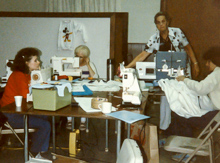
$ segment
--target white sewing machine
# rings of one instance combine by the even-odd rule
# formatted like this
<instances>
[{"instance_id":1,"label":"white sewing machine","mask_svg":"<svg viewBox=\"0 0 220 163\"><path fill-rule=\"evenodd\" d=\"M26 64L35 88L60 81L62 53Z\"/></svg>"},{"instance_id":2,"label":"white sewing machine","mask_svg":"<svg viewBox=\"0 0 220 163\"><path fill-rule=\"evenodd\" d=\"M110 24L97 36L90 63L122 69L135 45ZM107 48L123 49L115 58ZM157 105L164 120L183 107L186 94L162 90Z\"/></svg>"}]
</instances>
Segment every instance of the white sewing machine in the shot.
<instances>
[{"instance_id":1,"label":"white sewing machine","mask_svg":"<svg viewBox=\"0 0 220 163\"><path fill-rule=\"evenodd\" d=\"M52 68L50 67L47 68L38 70L33 70L31 73L31 86L35 84L41 83L44 82L51 81L51 74ZM33 101L33 99L32 94L29 94L28 92L27 96L27 100L26 98L27 103L29 101Z\"/></svg>"},{"instance_id":2,"label":"white sewing machine","mask_svg":"<svg viewBox=\"0 0 220 163\"><path fill-rule=\"evenodd\" d=\"M135 69L131 68L125 68L123 63L121 63L120 66L121 74L122 78L123 88L122 96L123 102L129 102L135 105L140 105L141 103L142 96L139 84L137 78L136 72Z\"/></svg>"},{"instance_id":3,"label":"white sewing machine","mask_svg":"<svg viewBox=\"0 0 220 163\"><path fill-rule=\"evenodd\" d=\"M1 78L2 82L3 83L7 83L7 81L12 72L10 67L8 67L7 63L8 65L8 61L9 62L13 63L13 60L8 60L7 58L6 63L6 75Z\"/></svg>"},{"instance_id":4,"label":"white sewing machine","mask_svg":"<svg viewBox=\"0 0 220 163\"><path fill-rule=\"evenodd\" d=\"M38 70L33 70L31 73L31 85L32 85L48 81L51 81L51 74L52 68L50 67L47 68Z\"/></svg>"},{"instance_id":5,"label":"white sewing machine","mask_svg":"<svg viewBox=\"0 0 220 163\"><path fill-rule=\"evenodd\" d=\"M156 78L156 63L154 62L136 62L136 69L138 74L138 78L141 79L151 80L155 80Z\"/></svg>"},{"instance_id":6,"label":"white sewing machine","mask_svg":"<svg viewBox=\"0 0 220 163\"><path fill-rule=\"evenodd\" d=\"M79 68L79 57L58 57L54 56L50 59L52 60L53 73L55 74L59 74L60 76L64 75L69 76L81 76L82 72L82 70L77 68Z\"/></svg>"},{"instance_id":7,"label":"white sewing machine","mask_svg":"<svg viewBox=\"0 0 220 163\"><path fill-rule=\"evenodd\" d=\"M154 80L158 80L167 78L172 79L178 76L183 75L189 75L186 73L187 69L187 56L186 52L174 52L162 51L158 51L154 60L154 62L137 62L136 65L136 69L138 73L138 77L139 79Z\"/></svg>"}]
</instances>

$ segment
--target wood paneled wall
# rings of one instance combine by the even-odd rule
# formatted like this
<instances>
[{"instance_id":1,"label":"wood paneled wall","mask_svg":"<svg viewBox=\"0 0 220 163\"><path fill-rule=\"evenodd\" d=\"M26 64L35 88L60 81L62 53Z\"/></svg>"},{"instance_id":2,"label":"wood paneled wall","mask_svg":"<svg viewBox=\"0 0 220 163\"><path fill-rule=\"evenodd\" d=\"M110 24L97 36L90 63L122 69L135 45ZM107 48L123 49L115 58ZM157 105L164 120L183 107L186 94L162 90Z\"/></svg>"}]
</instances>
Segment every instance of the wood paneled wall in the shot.
<instances>
[{"instance_id":1,"label":"wood paneled wall","mask_svg":"<svg viewBox=\"0 0 220 163\"><path fill-rule=\"evenodd\" d=\"M220 20L219 22L220 14L220 0L200 0L202 1L196 0L161 0L161 10L168 12L172 20L170 26L177 27L181 28L187 37L193 49L200 66L200 73L199 77L194 79L200 80L206 77L208 73L208 69L204 66L205 62L202 57L205 51L214 46L220 46Z\"/></svg>"},{"instance_id":2,"label":"wood paneled wall","mask_svg":"<svg viewBox=\"0 0 220 163\"><path fill-rule=\"evenodd\" d=\"M129 64L138 54L139 54L144 50L146 43L128 43L128 51L127 60ZM154 55L150 55L146 60L146 61L151 62L153 61L154 57Z\"/></svg>"}]
</instances>

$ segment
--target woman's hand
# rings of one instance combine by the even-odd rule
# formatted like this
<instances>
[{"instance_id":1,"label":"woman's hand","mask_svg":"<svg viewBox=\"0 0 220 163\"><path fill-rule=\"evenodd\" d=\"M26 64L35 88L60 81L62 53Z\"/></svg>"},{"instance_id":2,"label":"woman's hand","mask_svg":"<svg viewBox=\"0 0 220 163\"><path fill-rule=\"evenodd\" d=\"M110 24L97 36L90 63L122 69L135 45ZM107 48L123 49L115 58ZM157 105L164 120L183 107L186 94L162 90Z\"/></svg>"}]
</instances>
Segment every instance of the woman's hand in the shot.
<instances>
[{"instance_id":1,"label":"woman's hand","mask_svg":"<svg viewBox=\"0 0 220 163\"><path fill-rule=\"evenodd\" d=\"M87 65L88 65L90 61L89 57L88 57L86 58L85 59Z\"/></svg>"},{"instance_id":2,"label":"woman's hand","mask_svg":"<svg viewBox=\"0 0 220 163\"><path fill-rule=\"evenodd\" d=\"M121 74L120 66L118 66L116 75L119 77L122 77Z\"/></svg>"},{"instance_id":3,"label":"woman's hand","mask_svg":"<svg viewBox=\"0 0 220 163\"><path fill-rule=\"evenodd\" d=\"M176 80L179 81L185 81L183 80L187 77L183 76L180 76L176 77Z\"/></svg>"}]
</instances>

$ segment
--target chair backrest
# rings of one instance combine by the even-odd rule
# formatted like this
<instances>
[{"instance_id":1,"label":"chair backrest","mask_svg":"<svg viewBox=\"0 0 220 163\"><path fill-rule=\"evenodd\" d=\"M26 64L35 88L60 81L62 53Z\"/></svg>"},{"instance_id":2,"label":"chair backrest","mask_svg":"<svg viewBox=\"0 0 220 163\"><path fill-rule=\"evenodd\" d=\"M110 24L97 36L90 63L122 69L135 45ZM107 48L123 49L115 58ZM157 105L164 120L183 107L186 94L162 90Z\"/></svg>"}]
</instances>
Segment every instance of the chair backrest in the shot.
<instances>
[{"instance_id":1,"label":"chair backrest","mask_svg":"<svg viewBox=\"0 0 220 163\"><path fill-rule=\"evenodd\" d=\"M220 110L214 118L215 121L218 122L220 121Z\"/></svg>"},{"instance_id":2,"label":"chair backrest","mask_svg":"<svg viewBox=\"0 0 220 163\"><path fill-rule=\"evenodd\" d=\"M209 135L213 135L212 134L216 129L217 131L217 129L220 125L220 111L218 111L218 112L215 116L209 123L205 128L200 134L198 137L199 138L201 138L201 136L207 133L208 130L209 134ZM209 130L210 126L211 127L212 125L212 127L212 130ZM213 126L213 123L215 123L213 127L212 124Z\"/></svg>"}]
</instances>

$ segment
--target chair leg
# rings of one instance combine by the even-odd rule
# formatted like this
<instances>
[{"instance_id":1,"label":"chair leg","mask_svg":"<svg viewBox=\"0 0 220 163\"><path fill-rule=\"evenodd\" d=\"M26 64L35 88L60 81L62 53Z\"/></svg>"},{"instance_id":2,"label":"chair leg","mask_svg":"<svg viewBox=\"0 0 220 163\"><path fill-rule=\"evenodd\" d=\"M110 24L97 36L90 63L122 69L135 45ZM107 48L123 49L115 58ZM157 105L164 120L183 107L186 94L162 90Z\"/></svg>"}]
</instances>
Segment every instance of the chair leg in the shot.
<instances>
[{"instance_id":1,"label":"chair leg","mask_svg":"<svg viewBox=\"0 0 220 163\"><path fill-rule=\"evenodd\" d=\"M217 156L216 155L215 160L217 160L220 155L220 151Z\"/></svg>"},{"instance_id":2,"label":"chair leg","mask_svg":"<svg viewBox=\"0 0 220 163\"><path fill-rule=\"evenodd\" d=\"M212 151L211 140L209 138L208 142L209 152L210 163L214 163L212 161Z\"/></svg>"},{"instance_id":3,"label":"chair leg","mask_svg":"<svg viewBox=\"0 0 220 163\"><path fill-rule=\"evenodd\" d=\"M119 122L115 121L115 134L117 134L117 129L118 131L117 126L118 128L118 123Z\"/></svg>"},{"instance_id":4,"label":"chair leg","mask_svg":"<svg viewBox=\"0 0 220 163\"><path fill-rule=\"evenodd\" d=\"M0 141L2 137L2 133L1 135L2 131L2 127L0 127Z\"/></svg>"},{"instance_id":5,"label":"chair leg","mask_svg":"<svg viewBox=\"0 0 220 163\"><path fill-rule=\"evenodd\" d=\"M209 141L209 147L210 159L210 163L213 163L214 153L214 149L213 138L212 135L208 141Z\"/></svg>"},{"instance_id":6,"label":"chair leg","mask_svg":"<svg viewBox=\"0 0 220 163\"><path fill-rule=\"evenodd\" d=\"M72 118L72 122L70 123L72 123L71 127L71 131L75 130L74 129L74 122L75 118L73 116Z\"/></svg>"},{"instance_id":7,"label":"chair leg","mask_svg":"<svg viewBox=\"0 0 220 163\"><path fill-rule=\"evenodd\" d=\"M108 119L106 119L106 135L105 133L106 139L106 143L105 152L108 152L109 151L108 146Z\"/></svg>"},{"instance_id":8,"label":"chair leg","mask_svg":"<svg viewBox=\"0 0 220 163\"><path fill-rule=\"evenodd\" d=\"M87 117L86 119L86 133L90 132L89 131L89 127L88 129L89 121L88 123L89 119Z\"/></svg>"},{"instance_id":9,"label":"chair leg","mask_svg":"<svg viewBox=\"0 0 220 163\"><path fill-rule=\"evenodd\" d=\"M8 122L7 122L3 125L10 129L13 133L23 146L24 146L24 143L23 142L14 130ZM34 157L30 151L29 154L31 157Z\"/></svg>"},{"instance_id":10,"label":"chair leg","mask_svg":"<svg viewBox=\"0 0 220 163\"><path fill-rule=\"evenodd\" d=\"M178 163L182 162L182 161L185 157L187 154L183 154L179 160L178 159Z\"/></svg>"},{"instance_id":11,"label":"chair leg","mask_svg":"<svg viewBox=\"0 0 220 163\"><path fill-rule=\"evenodd\" d=\"M219 145L220 147L220 137L217 141L217 145ZM215 158L216 161L220 155L220 151ZM218 131L220 129L219 127Z\"/></svg>"}]
</instances>

